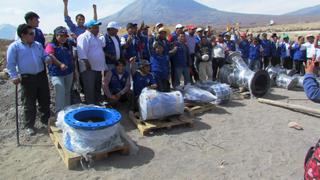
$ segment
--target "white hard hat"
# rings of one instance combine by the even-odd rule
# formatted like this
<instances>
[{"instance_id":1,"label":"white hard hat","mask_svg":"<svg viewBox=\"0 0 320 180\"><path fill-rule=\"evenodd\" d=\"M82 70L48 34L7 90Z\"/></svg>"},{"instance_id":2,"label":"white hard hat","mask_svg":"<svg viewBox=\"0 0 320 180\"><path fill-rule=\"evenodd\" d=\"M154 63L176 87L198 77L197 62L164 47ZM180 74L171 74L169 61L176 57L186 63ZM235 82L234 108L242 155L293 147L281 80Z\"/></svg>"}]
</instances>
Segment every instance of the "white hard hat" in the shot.
<instances>
[{"instance_id":1,"label":"white hard hat","mask_svg":"<svg viewBox=\"0 0 320 180\"><path fill-rule=\"evenodd\" d=\"M196 29L196 32L200 32L204 30L200 27Z\"/></svg>"},{"instance_id":2,"label":"white hard hat","mask_svg":"<svg viewBox=\"0 0 320 180\"><path fill-rule=\"evenodd\" d=\"M176 27L176 29L180 29L185 27L181 24L177 24Z\"/></svg>"},{"instance_id":3,"label":"white hard hat","mask_svg":"<svg viewBox=\"0 0 320 180\"><path fill-rule=\"evenodd\" d=\"M204 54L202 57L203 62L204 61L208 61L209 59L209 55L208 54Z\"/></svg>"},{"instance_id":4,"label":"white hard hat","mask_svg":"<svg viewBox=\"0 0 320 180\"><path fill-rule=\"evenodd\" d=\"M119 30L120 28L119 24L117 22L113 21L112 21L108 23L107 28L107 29L112 28Z\"/></svg>"}]
</instances>

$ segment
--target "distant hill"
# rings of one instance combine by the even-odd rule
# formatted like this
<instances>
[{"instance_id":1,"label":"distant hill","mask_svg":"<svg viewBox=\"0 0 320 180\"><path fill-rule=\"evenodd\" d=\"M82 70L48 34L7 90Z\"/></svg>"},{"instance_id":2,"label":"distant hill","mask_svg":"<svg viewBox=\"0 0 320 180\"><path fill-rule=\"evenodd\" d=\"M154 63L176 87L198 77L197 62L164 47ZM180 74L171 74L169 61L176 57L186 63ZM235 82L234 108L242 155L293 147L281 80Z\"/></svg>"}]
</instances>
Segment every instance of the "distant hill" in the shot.
<instances>
[{"instance_id":1,"label":"distant hill","mask_svg":"<svg viewBox=\"0 0 320 180\"><path fill-rule=\"evenodd\" d=\"M12 25L8 24L4 24L0 25L0 39L2 39L13 40L15 37L16 31L16 27Z\"/></svg>"},{"instance_id":2,"label":"distant hill","mask_svg":"<svg viewBox=\"0 0 320 180\"><path fill-rule=\"evenodd\" d=\"M304 8L293 12L288 13L285 15L289 15L304 16L310 16L319 15L320 13L320 3L319 5L311 7Z\"/></svg>"},{"instance_id":3,"label":"distant hill","mask_svg":"<svg viewBox=\"0 0 320 180\"><path fill-rule=\"evenodd\" d=\"M131 22L140 23L143 19L148 24L154 24L158 22L164 22L162 23L173 25L177 23L187 24L192 23L200 25L212 24L215 26L224 26L229 23L239 23L243 26L247 26L251 27L256 26L268 25L271 19L276 23L296 23L320 19L320 14L316 17L295 16L289 15L283 15L279 16L273 15L249 14L234 13L230 12L222 11L206 6L193 0L135 0L135 1L113 15L101 19L104 25L111 21L116 21L125 26L126 23Z\"/></svg>"}]
</instances>

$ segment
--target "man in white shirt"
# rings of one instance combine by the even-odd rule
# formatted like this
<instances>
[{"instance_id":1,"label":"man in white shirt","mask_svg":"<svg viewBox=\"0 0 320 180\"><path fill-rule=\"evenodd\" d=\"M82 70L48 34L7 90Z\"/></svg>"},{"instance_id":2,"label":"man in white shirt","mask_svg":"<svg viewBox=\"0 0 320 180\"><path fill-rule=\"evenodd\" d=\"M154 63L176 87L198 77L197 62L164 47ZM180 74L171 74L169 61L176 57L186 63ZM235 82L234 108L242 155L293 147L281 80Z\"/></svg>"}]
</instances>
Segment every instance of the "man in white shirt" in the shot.
<instances>
[{"instance_id":1,"label":"man in white shirt","mask_svg":"<svg viewBox=\"0 0 320 180\"><path fill-rule=\"evenodd\" d=\"M213 61L212 59L213 77L214 82L217 78L218 69L222 67L224 65L225 61L225 56L227 49L227 45L224 41L224 39L222 35L219 35L218 38L217 43L215 38L212 39L212 44L213 48L212 53Z\"/></svg>"},{"instance_id":2,"label":"man in white shirt","mask_svg":"<svg viewBox=\"0 0 320 180\"><path fill-rule=\"evenodd\" d=\"M120 27L117 22L111 21L113 22L108 23L107 28L107 33L102 38L105 44L104 50L106 61L106 63L109 69L110 70L114 68L117 61L119 61L122 57L121 42L119 36L117 35L120 28Z\"/></svg>"},{"instance_id":3,"label":"man in white shirt","mask_svg":"<svg viewBox=\"0 0 320 180\"><path fill-rule=\"evenodd\" d=\"M310 34L306 36L307 42L303 44L305 45L302 45L306 48L306 52L307 60L311 60L313 58L314 54L314 43L315 37L312 35Z\"/></svg>"},{"instance_id":4,"label":"man in white shirt","mask_svg":"<svg viewBox=\"0 0 320 180\"><path fill-rule=\"evenodd\" d=\"M85 33L81 34L77 39L77 48L79 60L79 66L82 80L83 84L83 88L86 101L87 104L94 104L99 105L101 98L101 91L102 73L107 70L106 62L105 61L105 57L103 49L104 45L103 41L98 37L99 31L99 27L102 23L95 20L90 20L86 25L87 29Z\"/></svg>"}]
</instances>

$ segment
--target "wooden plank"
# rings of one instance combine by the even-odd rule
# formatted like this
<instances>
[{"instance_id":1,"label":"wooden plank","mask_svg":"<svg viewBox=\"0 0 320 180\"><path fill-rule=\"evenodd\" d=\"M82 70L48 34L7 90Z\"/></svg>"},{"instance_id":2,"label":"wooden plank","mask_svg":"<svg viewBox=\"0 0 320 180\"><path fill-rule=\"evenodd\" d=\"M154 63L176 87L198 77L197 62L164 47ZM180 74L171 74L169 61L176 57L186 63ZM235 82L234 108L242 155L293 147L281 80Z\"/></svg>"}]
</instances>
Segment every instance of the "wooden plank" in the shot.
<instances>
[{"instance_id":1,"label":"wooden plank","mask_svg":"<svg viewBox=\"0 0 320 180\"><path fill-rule=\"evenodd\" d=\"M142 135L147 135L150 131L160 129L167 128L165 129L170 129L177 126L184 125L192 126L194 120L184 115L176 116L172 116L162 120L154 120L142 121L140 118L139 113L135 113L131 111L129 113L129 118L137 127L139 131Z\"/></svg>"},{"instance_id":2,"label":"wooden plank","mask_svg":"<svg viewBox=\"0 0 320 180\"><path fill-rule=\"evenodd\" d=\"M208 103L185 103L185 112L189 113L189 115L194 116L198 114L200 114L213 110L216 106L214 104Z\"/></svg>"},{"instance_id":3,"label":"wooden plank","mask_svg":"<svg viewBox=\"0 0 320 180\"><path fill-rule=\"evenodd\" d=\"M288 109L293 111L298 112L314 115L320 116L320 110L307 107L299 105L292 104L283 102L275 101L268 99L259 98L258 101L258 102L266 104L271 105Z\"/></svg>"},{"instance_id":4,"label":"wooden plank","mask_svg":"<svg viewBox=\"0 0 320 180\"><path fill-rule=\"evenodd\" d=\"M49 133L49 135L55 146L58 152L64 163L68 169L73 169L77 167L80 164L81 156L75 153L70 151L64 147L62 139L62 132L58 128L54 126L50 126ZM115 148L110 151L99 152L90 154L94 160L101 160L107 158L111 154L115 152L119 152L123 154L127 154L129 153L129 149L128 145L123 145L123 146Z\"/></svg>"}]
</instances>

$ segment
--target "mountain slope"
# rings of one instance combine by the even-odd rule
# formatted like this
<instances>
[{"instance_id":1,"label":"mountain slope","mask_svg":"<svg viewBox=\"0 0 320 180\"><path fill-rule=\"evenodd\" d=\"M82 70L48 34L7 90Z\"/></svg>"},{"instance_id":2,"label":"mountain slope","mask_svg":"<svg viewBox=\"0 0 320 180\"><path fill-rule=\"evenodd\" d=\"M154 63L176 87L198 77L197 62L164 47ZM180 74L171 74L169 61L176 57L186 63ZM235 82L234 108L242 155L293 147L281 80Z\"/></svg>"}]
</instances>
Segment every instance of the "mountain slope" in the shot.
<instances>
[{"instance_id":1,"label":"mountain slope","mask_svg":"<svg viewBox=\"0 0 320 180\"><path fill-rule=\"evenodd\" d=\"M173 25L178 23L187 24L191 23L204 25L207 24L212 24L215 26L224 26L229 23L239 23L243 26L256 26L267 25L272 19L277 23L298 23L306 20L311 21L319 18L313 18L301 16L281 15L283 16L270 15L250 14L246 14L227 12L208 7L193 0L136 0L124 8L117 13L105 18L102 18L101 21L105 24L111 21L116 21L125 26L126 23L131 22L139 23L143 20L148 24L153 24L159 22L164 22L162 23Z\"/></svg>"},{"instance_id":2,"label":"mountain slope","mask_svg":"<svg viewBox=\"0 0 320 180\"><path fill-rule=\"evenodd\" d=\"M318 15L320 11L320 3L319 5L311 7L304 8L293 12L288 13L285 15L290 15L305 16L311 16Z\"/></svg>"},{"instance_id":3,"label":"mountain slope","mask_svg":"<svg viewBox=\"0 0 320 180\"><path fill-rule=\"evenodd\" d=\"M0 39L4 39L13 40L15 37L16 31L16 27L13 26L9 24L4 24L0 25Z\"/></svg>"}]
</instances>

